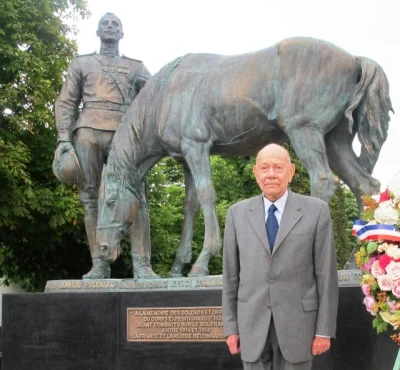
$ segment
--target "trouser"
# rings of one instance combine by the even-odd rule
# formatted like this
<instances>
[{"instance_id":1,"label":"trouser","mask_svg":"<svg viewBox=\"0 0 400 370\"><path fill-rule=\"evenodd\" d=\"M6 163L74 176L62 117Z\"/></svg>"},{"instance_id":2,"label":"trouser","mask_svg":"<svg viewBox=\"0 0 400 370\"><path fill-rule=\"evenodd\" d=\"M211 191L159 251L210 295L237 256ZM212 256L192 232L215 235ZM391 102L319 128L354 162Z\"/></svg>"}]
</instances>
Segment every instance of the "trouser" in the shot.
<instances>
[{"instance_id":1,"label":"trouser","mask_svg":"<svg viewBox=\"0 0 400 370\"><path fill-rule=\"evenodd\" d=\"M243 361L244 370L311 370L312 366L312 360L304 362L296 363L291 363L285 360L280 350L274 323L272 318L271 320L270 327L266 344L260 357L256 362L249 362Z\"/></svg>"},{"instance_id":2,"label":"trouser","mask_svg":"<svg viewBox=\"0 0 400 370\"><path fill-rule=\"evenodd\" d=\"M114 131L97 130L90 128L82 127L75 132L74 141L74 148L83 172L83 186L80 190L80 200L84 209L85 226L92 258L99 257L100 253L96 243L96 231L98 211L98 198L102 172L104 166L107 162L114 134ZM144 182L139 192L140 197L139 202L140 204L138 217L130 231L131 239L133 263L135 269L144 265L150 265L150 234L149 217Z\"/></svg>"},{"instance_id":3,"label":"trouser","mask_svg":"<svg viewBox=\"0 0 400 370\"><path fill-rule=\"evenodd\" d=\"M99 251L96 245L96 232L98 209L98 197L102 171L104 165L106 164L112 141L114 135L114 131L108 131L98 130L90 128L82 127L75 132L74 141L74 148L82 170L83 178L83 187L79 190L80 200L84 210L84 217L85 225L91 256L94 258L99 256Z\"/></svg>"}]
</instances>

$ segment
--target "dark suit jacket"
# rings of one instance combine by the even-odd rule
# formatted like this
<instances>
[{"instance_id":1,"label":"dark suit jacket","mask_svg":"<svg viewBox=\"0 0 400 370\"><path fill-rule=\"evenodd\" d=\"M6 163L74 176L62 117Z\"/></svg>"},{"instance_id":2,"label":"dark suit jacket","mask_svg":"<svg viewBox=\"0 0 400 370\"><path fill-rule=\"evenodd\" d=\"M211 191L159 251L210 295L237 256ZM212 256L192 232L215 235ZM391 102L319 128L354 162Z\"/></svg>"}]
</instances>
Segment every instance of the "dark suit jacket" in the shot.
<instances>
[{"instance_id":1,"label":"dark suit jacket","mask_svg":"<svg viewBox=\"0 0 400 370\"><path fill-rule=\"evenodd\" d=\"M320 199L299 195L290 191L282 217L273 252L271 255L264 220L264 207L262 195L238 203L229 208L225 228L223 256L223 294L222 299L223 317L225 336L239 333L241 344L241 356L244 361L253 362L259 358L266 342L271 318L273 316L281 351L286 360L293 363L305 361L312 358L311 349L313 339L316 334L331 337L335 336L338 296L338 285L335 253L331 218L328 205Z\"/></svg>"}]
</instances>

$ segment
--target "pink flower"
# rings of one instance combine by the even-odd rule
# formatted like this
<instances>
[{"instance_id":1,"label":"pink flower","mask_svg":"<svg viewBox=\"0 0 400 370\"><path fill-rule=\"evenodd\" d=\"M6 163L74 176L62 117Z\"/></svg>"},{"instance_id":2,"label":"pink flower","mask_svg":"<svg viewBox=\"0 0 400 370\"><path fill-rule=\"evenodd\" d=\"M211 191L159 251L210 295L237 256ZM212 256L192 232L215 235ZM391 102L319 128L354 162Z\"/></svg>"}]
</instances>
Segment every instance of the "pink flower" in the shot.
<instances>
[{"instance_id":1,"label":"pink flower","mask_svg":"<svg viewBox=\"0 0 400 370\"><path fill-rule=\"evenodd\" d=\"M397 262L391 261L386 268L386 271L389 276L394 280L400 279L400 262Z\"/></svg>"},{"instance_id":2,"label":"pink flower","mask_svg":"<svg viewBox=\"0 0 400 370\"><path fill-rule=\"evenodd\" d=\"M381 290L384 291L391 291L394 286L394 282L389 275L380 275L382 276L378 276L377 281L378 279L378 284Z\"/></svg>"},{"instance_id":3,"label":"pink flower","mask_svg":"<svg viewBox=\"0 0 400 370\"><path fill-rule=\"evenodd\" d=\"M362 266L362 271L368 271L369 273L371 272L371 268L372 264L376 259L377 261L377 257L376 256L372 256L369 261Z\"/></svg>"},{"instance_id":4,"label":"pink flower","mask_svg":"<svg viewBox=\"0 0 400 370\"><path fill-rule=\"evenodd\" d=\"M384 270L381 266L379 261L374 261L371 266L371 273L376 279L379 276L385 275L385 271Z\"/></svg>"},{"instance_id":5,"label":"pink flower","mask_svg":"<svg viewBox=\"0 0 400 370\"><path fill-rule=\"evenodd\" d=\"M387 265L394 259L392 258L386 254L382 254L379 260L379 263L382 269L386 269Z\"/></svg>"},{"instance_id":6,"label":"pink flower","mask_svg":"<svg viewBox=\"0 0 400 370\"><path fill-rule=\"evenodd\" d=\"M390 192L388 188L384 191L384 192L380 194L380 197L379 202L382 202L387 201L391 199L390 196Z\"/></svg>"},{"instance_id":7,"label":"pink flower","mask_svg":"<svg viewBox=\"0 0 400 370\"><path fill-rule=\"evenodd\" d=\"M400 303L391 301L388 301L387 303L389 307L390 312L392 313L400 309Z\"/></svg>"},{"instance_id":8,"label":"pink flower","mask_svg":"<svg viewBox=\"0 0 400 370\"><path fill-rule=\"evenodd\" d=\"M376 302L373 296L369 295L364 298L364 301L363 301L366 306L367 311L371 313L372 315L376 316L376 314L373 309L374 306Z\"/></svg>"},{"instance_id":9,"label":"pink flower","mask_svg":"<svg viewBox=\"0 0 400 370\"><path fill-rule=\"evenodd\" d=\"M400 298L400 280L396 280L396 281L393 288L392 289L392 293L398 298Z\"/></svg>"},{"instance_id":10,"label":"pink flower","mask_svg":"<svg viewBox=\"0 0 400 370\"><path fill-rule=\"evenodd\" d=\"M371 287L369 285L365 284L364 284L362 285L361 286L362 290L365 296L367 296L371 294Z\"/></svg>"}]
</instances>

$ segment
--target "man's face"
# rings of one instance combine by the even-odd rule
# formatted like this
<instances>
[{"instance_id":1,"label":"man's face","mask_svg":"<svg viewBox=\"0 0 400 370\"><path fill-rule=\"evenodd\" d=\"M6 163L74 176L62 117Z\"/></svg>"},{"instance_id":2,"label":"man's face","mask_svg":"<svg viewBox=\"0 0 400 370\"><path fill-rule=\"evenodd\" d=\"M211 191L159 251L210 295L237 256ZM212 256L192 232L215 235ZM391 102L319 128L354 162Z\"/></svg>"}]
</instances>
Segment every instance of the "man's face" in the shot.
<instances>
[{"instance_id":1,"label":"man's face","mask_svg":"<svg viewBox=\"0 0 400 370\"><path fill-rule=\"evenodd\" d=\"M286 150L279 146L274 144L270 144L260 151L257 157L256 164L253 168L253 172L257 182L265 197L271 201L274 202L284 194L295 172L295 165L290 163L290 159Z\"/></svg>"},{"instance_id":2,"label":"man's face","mask_svg":"<svg viewBox=\"0 0 400 370\"><path fill-rule=\"evenodd\" d=\"M118 17L111 15L105 15L100 21L98 26L97 35L103 42L110 43L118 43L123 36L122 27L121 23Z\"/></svg>"}]
</instances>

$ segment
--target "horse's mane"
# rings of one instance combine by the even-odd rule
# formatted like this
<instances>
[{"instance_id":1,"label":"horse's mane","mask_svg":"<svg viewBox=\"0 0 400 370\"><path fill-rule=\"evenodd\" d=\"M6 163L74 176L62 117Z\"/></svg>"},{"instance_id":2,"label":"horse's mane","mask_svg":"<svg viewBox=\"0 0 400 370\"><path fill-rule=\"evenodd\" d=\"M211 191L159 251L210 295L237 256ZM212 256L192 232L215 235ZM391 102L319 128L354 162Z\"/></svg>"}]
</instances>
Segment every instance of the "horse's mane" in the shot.
<instances>
[{"instance_id":1,"label":"horse's mane","mask_svg":"<svg viewBox=\"0 0 400 370\"><path fill-rule=\"evenodd\" d=\"M122 158L115 155L115 148L114 145L109 154L107 162L106 173L106 179L114 178L114 182L118 183L121 190L124 191L125 189L129 190L137 196L136 184L138 183L138 171L133 164L127 163L123 156Z\"/></svg>"},{"instance_id":2,"label":"horse's mane","mask_svg":"<svg viewBox=\"0 0 400 370\"><path fill-rule=\"evenodd\" d=\"M150 79L154 81L154 86L157 86L159 90L163 89L165 85L169 80L172 74L175 70L181 63L189 54L182 56L175 59L164 66Z\"/></svg>"},{"instance_id":3,"label":"horse's mane","mask_svg":"<svg viewBox=\"0 0 400 370\"><path fill-rule=\"evenodd\" d=\"M179 57L166 65L151 78L132 102L124 115L114 138L107 162L107 173L116 176L117 180L130 188L135 189L140 179L140 175L136 164L137 159L135 153L144 153L148 144L145 138L145 130L154 118L155 112L154 110L157 105L157 98L162 94L159 94L164 88L176 68L185 57Z\"/></svg>"}]
</instances>

